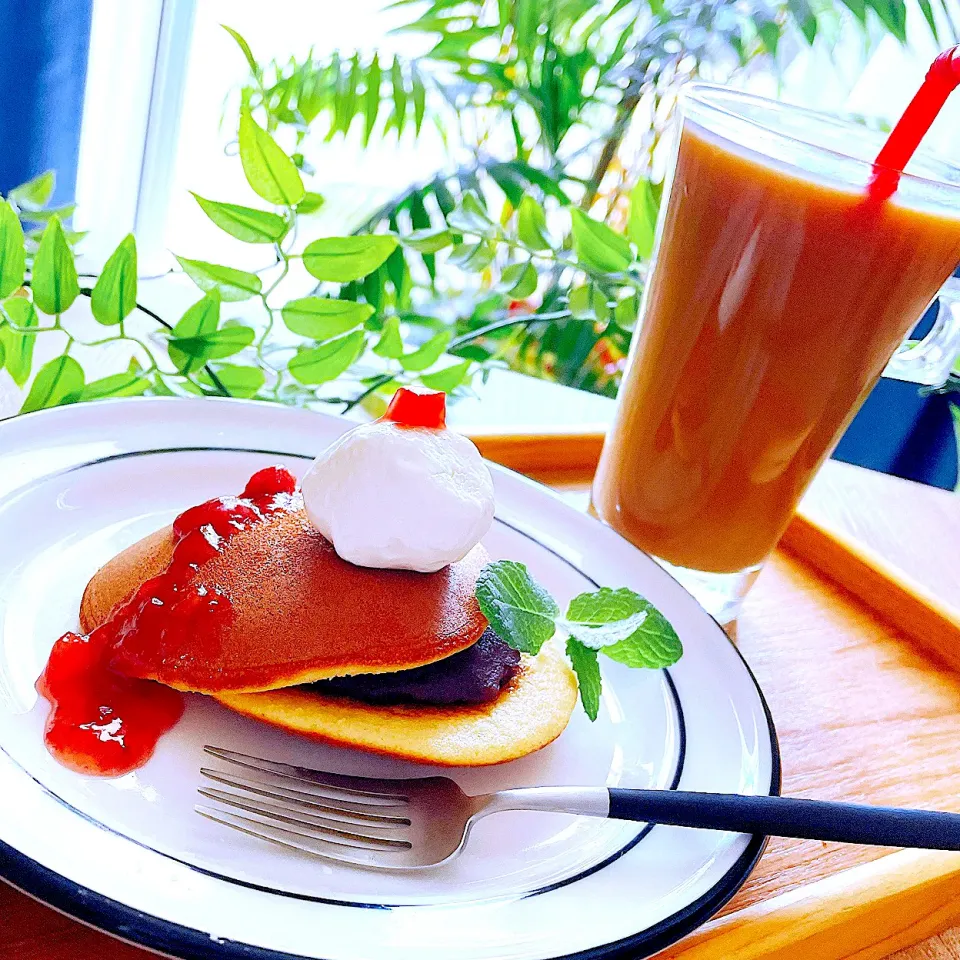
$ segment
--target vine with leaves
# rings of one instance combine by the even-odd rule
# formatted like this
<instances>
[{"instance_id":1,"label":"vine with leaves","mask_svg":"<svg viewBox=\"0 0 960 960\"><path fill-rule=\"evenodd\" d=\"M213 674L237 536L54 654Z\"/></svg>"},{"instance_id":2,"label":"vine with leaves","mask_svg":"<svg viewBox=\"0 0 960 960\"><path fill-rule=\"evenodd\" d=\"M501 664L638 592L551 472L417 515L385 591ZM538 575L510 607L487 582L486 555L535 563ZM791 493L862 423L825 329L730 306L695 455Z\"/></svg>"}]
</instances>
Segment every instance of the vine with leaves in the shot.
<instances>
[{"instance_id":1,"label":"vine with leaves","mask_svg":"<svg viewBox=\"0 0 960 960\"><path fill-rule=\"evenodd\" d=\"M229 266L178 257L180 266L202 295L173 323L137 302L137 247L132 234L119 243L92 286L82 286L69 238L57 213L50 211L33 252L20 219L36 217L40 206L19 207L16 197L38 188L27 184L0 204L0 361L18 386L29 382L37 338L56 334L61 351L37 370L20 412L92 399L143 394L194 394L253 398L306 405L335 404L347 411L377 392L412 382L451 392L465 385L480 365L470 354L471 346L502 329L527 323L525 316L502 317L456 337L444 329L417 345L406 343L397 310L349 296L354 289L368 290L381 270L389 272L403 249L429 256L450 248L452 261L475 269L503 247L512 262L501 271L500 290L514 299L530 296L539 284L536 263L573 270L590 281L581 287L584 308L594 312L601 301L614 313L635 315L639 280L636 245L578 210L572 211L573 249L557 248L549 239L543 207L532 197L525 197L510 225L494 223L475 194L467 192L442 229L318 238L296 253L289 241L318 200L305 189L300 171L274 138L244 111L238 129L239 160L250 188L270 206L266 209L195 197L211 222L238 241L271 247L275 270L272 279ZM133 355L126 369L89 381L74 348L127 344ZM277 296L295 261L319 283L318 293L285 301ZM84 337L66 315L80 297L88 298L91 317L104 328L101 336ZM260 309L259 323L223 318L224 304L252 300ZM356 385L352 396L333 395L324 389L350 372ZM293 345L274 343L272 334L278 325L294 338ZM563 312L572 316L577 308L573 299Z\"/></svg>"},{"instance_id":2,"label":"vine with leaves","mask_svg":"<svg viewBox=\"0 0 960 960\"><path fill-rule=\"evenodd\" d=\"M233 396L348 411L408 382L456 393L499 364L613 396L636 318L659 205L659 188L645 176L629 176L622 156L626 137L639 123L641 152L650 160L677 82L710 69L728 74L776 51L788 33L813 43L833 7L801 0L547 0L434 0L401 29L437 38L427 55L412 62L380 54L336 53L328 58L261 65L244 37L227 27L249 66L236 125L237 153L248 184L262 203L257 207L194 195L207 218L235 241L264 249L264 268L254 271L178 256L179 266L198 288L199 298L179 317L163 317L138 301L136 240L124 238L97 277L79 277L72 247L81 238L63 227L73 208L47 209L53 181L48 173L10 192L0 206L0 363L19 387L29 386L22 411L97 398L140 394ZM326 139L358 132L364 146L391 136L421 137L428 125L474 131L471 160L411 187L340 234L302 241L324 200L311 186L310 132L322 127ZM904 0L842 0L860 23L872 18L902 40L905 22ZM125 349L124 366L91 379L80 355L111 356ZM289 297L291 275L306 273L314 285L308 296ZM55 354L35 370L35 346L42 337ZM508 131L509 151L493 151L497 126ZM932 30L937 30L933 9L923 2ZM85 297L89 312L70 308ZM90 315L102 331L90 336ZM225 316L237 304L243 318Z\"/></svg>"}]
</instances>

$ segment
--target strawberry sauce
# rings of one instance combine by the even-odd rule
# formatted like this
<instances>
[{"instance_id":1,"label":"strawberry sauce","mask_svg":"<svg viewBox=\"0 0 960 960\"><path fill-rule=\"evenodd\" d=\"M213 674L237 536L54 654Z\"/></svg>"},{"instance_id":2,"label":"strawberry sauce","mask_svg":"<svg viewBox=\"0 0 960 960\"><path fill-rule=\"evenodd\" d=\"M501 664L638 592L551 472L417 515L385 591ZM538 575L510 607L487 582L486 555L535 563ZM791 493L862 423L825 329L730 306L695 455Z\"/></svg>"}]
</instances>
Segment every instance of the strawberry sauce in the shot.
<instances>
[{"instance_id":1,"label":"strawberry sauce","mask_svg":"<svg viewBox=\"0 0 960 960\"><path fill-rule=\"evenodd\" d=\"M81 774L118 777L143 765L152 755L160 737L177 723L184 710L181 693L152 681L125 677L110 665L115 644L135 632L144 643L161 649L182 635L205 636L218 632L232 617L231 599L219 590L190 582L201 565L218 554L229 537L275 514L290 510L296 479L282 467L269 467L253 475L240 497L218 498L189 509L176 518L173 529L175 548L166 571L143 583L131 598L116 607L108 620L86 637L69 631L55 643L44 671L37 683L37 691L52 704L45 731L45 744L57 761Z\"/></svg>"}]
</instances>

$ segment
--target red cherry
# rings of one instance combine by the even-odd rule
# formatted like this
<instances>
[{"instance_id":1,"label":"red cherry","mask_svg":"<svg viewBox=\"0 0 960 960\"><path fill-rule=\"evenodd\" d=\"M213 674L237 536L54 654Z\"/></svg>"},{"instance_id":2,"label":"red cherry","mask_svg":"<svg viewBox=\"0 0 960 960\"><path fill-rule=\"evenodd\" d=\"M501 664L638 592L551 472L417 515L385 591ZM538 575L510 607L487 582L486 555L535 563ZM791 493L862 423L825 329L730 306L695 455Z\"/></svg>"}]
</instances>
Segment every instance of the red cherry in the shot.
<instances>
[{"instance_id":1,"label":"red cherry","mask_svg":"<svg viewBox=\"0 0 960 960\"><path fill-rule=\"evenodd\" d=\"M278 466L272 466L260 470L253 475L248 482L241 497L248 499L254 499L271 497L277 494L293 494L296 489L297 479L285 468Z\"/></svg>"},{"instance_id":2,"label":"red cherry","mask_svg":"<svg viewBox=\"0 0 960 960\"><path fill-rule=\"evenodd\" d=\"M395 422L403 426L441 429L445 427L446 393L420 388L399 387L391 400L383 419Z\"/></svg>"}]
</instances>

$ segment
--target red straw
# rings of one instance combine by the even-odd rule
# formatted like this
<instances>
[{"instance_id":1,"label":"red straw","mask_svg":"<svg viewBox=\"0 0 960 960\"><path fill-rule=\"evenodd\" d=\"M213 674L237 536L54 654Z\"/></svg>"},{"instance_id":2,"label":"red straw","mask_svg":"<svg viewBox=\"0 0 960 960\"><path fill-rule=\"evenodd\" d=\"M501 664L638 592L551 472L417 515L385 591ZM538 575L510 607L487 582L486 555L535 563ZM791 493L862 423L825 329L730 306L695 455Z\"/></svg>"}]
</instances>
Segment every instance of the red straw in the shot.
<instances>
[{"instance_id":1,"label":"red straw","mask_svg":"<svg viewBox=\"0 0 960 960\"><path fill-rule=\"evenodd\" d=\"M868 195L875 200L886 200L896 191L900 176L952 91L960 84L960 44L939 55L929 69L923 83L897 123L875 160L875 167L868 185Z\"/></svg>"}]
</instances>

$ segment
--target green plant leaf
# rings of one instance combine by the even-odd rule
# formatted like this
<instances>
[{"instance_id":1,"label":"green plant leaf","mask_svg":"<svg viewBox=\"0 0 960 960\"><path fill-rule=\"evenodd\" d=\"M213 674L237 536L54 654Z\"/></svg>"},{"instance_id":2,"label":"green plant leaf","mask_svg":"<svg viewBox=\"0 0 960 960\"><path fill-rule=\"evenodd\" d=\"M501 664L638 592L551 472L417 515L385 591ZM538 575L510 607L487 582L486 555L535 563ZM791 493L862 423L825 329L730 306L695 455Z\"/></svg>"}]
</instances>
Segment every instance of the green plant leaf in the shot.
<instances>
[{"instance_id":1,"label":"green plant leaf","mask_svg":"<svg viewBox=\"0 0 960 960\"><path fill-rule=\"evenodd\" d=\"M362 304L350 301L323 298L312 296L290 301L282 309L281 313L285 324L294 333L317 340L323 340L343 334L365 322L374 313L374 308L368 304Z\"/></svg>"},{"instance_id":2,"label":"green plant leaf","mask_svg":"<svg viewBox=\"0 0 960 960\"><path fill-rule=\"evenodd\" d=\"M591 721L595 721L599 712L602 685L597 651L586 646L572 636L567 639L566 651L578 680L579 696L584 710Z\"/></svg>"},{"instance_id":3,"label":"green plant leaf","mask_svg":"<svg viewBox=\"0 0 960 960\"><path fill-rule=\"evenodd\" d=\"M225 232L239 240L249 243L277 243L287 234L288 223L279 214L239 205L208 200L193 192L194 198L213 223Z\"/></svg>"},{"instance_id":4,"label":"green plant leaf","mask_svg":"<svg viewBox=\"0 0 960 960\"><path fill-rule=\"evenodd\" d=\"M214 369L216 376L231 396L245 399L254 397L262 388L265 382L265 374L260 368L251 366L234 364L217 364ZM197 374L197 380L205 386L209 387L212 391L218 389L206 369L202 369Z\"/></svg>"},{"instance_id":5,"label":"green plant leaf","mask_svg":"<svg viewBox=\"0 0 960 960\"><path fill-rule=\"evenodd\" d=\"M434 365L440 358L446 350L452 339L449 331L444 330L434 335L416 350L399 358L402 367L409 372L418 372L426 370Z\"/></svg>"},{"instance_id":6,"label":"green plant leaf","mask_svg":"<svg viewBox=\"0 0 960 960\"><path fill-rule=\"evenodd\" d=\"M259 127L248 110L241 112L239 128L239 154L246 179L254 192L268 202L280 205L294 206L304 197L305 191L300 174L293 162L268 133Z\"/></svg>"},{"instance_id":7,"label":"green plant leaf","mask_svg":"<svg viewBox=\"0 0 960 960\"><path fill-rule=\"evenodd\" d=\"M889 31L902 43L906 43L906 5L904 0L867 0L867 5L872 8ZM791 5L796 2L798 0L791 0Z\"/></svg>"},{"instance_id":8,"label":"green plant leaf","mask_svg":"<svg viewBox=\"0 0 960 960\"><path fill-rule=\"evenodd\" d=\"M517 216L518 238L528 247L534 250L539 251L550 249L551 245L547 229L545 213L542 206L531 195L525 195L520 202Z\"/></svg>"},{"instance_id":9,"label":"green plant leaf","mask_svg":"<svg viewBox=\"0 0 960 960\"><path fill-rule=\"evenodd\" d=\"M414 109L415 132L418 136L421 130L425 114L426 102L426 92L424 84L418 71L414 68L412 74L412 93Z\"/></svg>"},{"instance_id":10,"label":"green plant leaf","mask_svg":"<svg viewBox=\"0 0 960 960\"><path fill-rule=\"evenodd\" d=\"M75 211L77 205L72 203L54 208L34 209L24 209L21 214L24 220L34 223L46 223L54 216L59 217L62 222L72 216Z\"/></svg>"},{"instance_id":11,"label":"green plant leaf","mask_svg":"<svg viewBox=\"0 0 960 960\"><path fill-rule=\"evenodd\" d=\"M98 322L105 325L115 325L121 323L137 306L137 255L135 237L130 233L121 242L108 259L92 290L90 304L93 315Z\"/></svg>"},{"instance_id":12,"label":"green plant leaf","mask_svg":"<svg viewBox=\"0 0 960 960\"><path fill-rule=\"evenodd\" d=\"M76 359L69 356L58 356L41 367L20 410L21 414L75 402L78 400L84 388L84 374L81 366Z\"/></svg>"},{"instance_id":13,"label":"green plant leaf","mask_svg":"<svg viewBox=\"0 0 960 960\"><path fill-rule=\"evenodd\" d=\"M396 237L386 235L321 238L307 245L303 253L304 266L311 275L320 280L344 283L360 279L380 267L397 247L398 243Z\"/></svg>"},{"instance_id":14,"label":"green plant leaf","mask_svg":"<svg viewBox=\"0 0 960 960\"><path fill-rule=\"evenodd\" d=\"M568 295L568 306L571 313L576 319L589 319L594 317L592 302L592 292L590 284L585 284L573 288Z\"/></svg>"},{"instance_id":15,"label":"green plant leaf","mask_svg":"<svg viewBox=\"0 0 960 960\"><path fill-rule=\"evenodd\" d=\"M452 251L448 258L449 263L459 267L466 271L482 272L492 262L496 253L496 247L491 242L483 240L475 244L461 244Z\"/></svg>"},{"instance_id":16,"label":"green plant leaf","mask_svg":"<svg viewBox=\"0 0 960 960\"><path fill-rule=\"evenodd\" d=\"M627 227L627 237L636 245L638 258L646 260L651 256L654 243L658 212L658 203L651 184L647 179L641 177L631 191L629 199L630 203Z\"/></svg>"},{"instance_id":17,"label":"green plant leaf","mask_svg":"<svg viewBox=\"0 0 960 960\"><path fill-rule=\"evenodd\" d=\"M80 394L79 401L87 401L115 397L138 396L146 392L151 386L150 381L138 375L134 372L126 372L105 377L86 384Z\"/></svg>"},{"instance_id":18,"label":"green plant leaf","mask_svg":"<svg viewBox=\"0 0 960 960\"><path fill-rule=\"evenodd\" d=\"M219 326L220 316L220 298L215 292L205 296L188 308L174 327L170 336L181 339L195 337L215 332Z\"/></svg>"},{"instance_id":19,"label":"green plant leaf","mask_svg":"<svg viewBox=\"0 0 960 960\"><path fill-rule=\"evenodd\" d=\"M538 278L536 270L530 262L509 264L502 273L498 289L506 295L514 299L522 299L528 297L536 291L538 283Z\"/></svg>"},{"instance_id":20,"label":"green plant leaf","mask_svg":"<svg viewBox=\"0 0 960 960\"><path fill-rule=\"evenodd\" d=\"M467 359L438 371L422 374L419 379L422 384L430 389L443 391L449 393L462 385L469 380L469 371L474 361Z\"/></svg>"},{"instance_id":21,"label":"green plant leaf","mask_svg":"<svg viewBox=\"0 0 960 960\"><path fill-rule=\"evenodd\" d=\"M374 54L367 71L366 80L366 91L364 97L364 114L365 120L363 138L363 146L367 146L375 126L381 103L380 89L382 73L378 55Z\"/></svg>"},{"instance_id":22,"label":"green plant leaf","mask_svg":"<svg viewBox=\"0 0 960 960\"><path fill-rule=\"evenodd\" d=\"M0 298L7 297L22 285L25 274L25 254L23 230L17 215L8 202L0 199Z\"/></svg>"},{"instance_id":23,"label":"green plant leaf","mask_svg":"<svg viewBox=\"0 0 960 960\"><path fill-rule=\"evenodd\" d=\"M66 239L59 219L55 217L50 220L43 233L34 261L32 280L34 303L39 310L51 316L61 314L67 310L79 294L79 286L73 253Z\"/></svg>"},{"instance_id":24,"label":"green plant leaf","mask_svg":"<svg viewBox=\"0 0 960 960\"><path fill-rule=\"evenodd\" d=\"M49 201L53 193L56 178L54 170L48 170L30 180L11 189L8 194L8 198L12 200L24 211L35 211L44 207Z\"/></svg>"},{"instance_id":25,"label":"green plant leaf","mask_svg":"<svg viewBox=\"0 0 960 960\"><path fill-rule=\"evenodd\" d=\"M580 262L588 268L607 273L618 273L627 269L633 258L628 241L605 224L591 218L576 207L571 210L574 249Z\"/></svg>"},{"instance_id":26,"label":"green plant leaf","mask_svg":"<svg viewBox=\"0 0 960 960\"><path fill-rule=\"evenodd\" d=\"M197 286L206 293L216 292L222 301L242 301L261 294L262 286L260 278L255 274L229 267L177 256L176 259L184 271Z\"/></svg>"},{"instance_id":27,"label":"green plant leaf","mask_svg":"<svg viewBox=\"0 0 960 960\"><path fill-rule=\"evenodd\" d=\"M486 236L495 232L495 226L475 193L469 191L464 194L460 206L446 217L449 226L465 233Z\"/></svg>"},{"instance_id":28,"label":"green plant leaf","mask_svg":"<svg viewBox=\"0 0 960 960\"><path fill-rule=\"evenodd\" d=\"M356 331L317 347L301 351L289 361L288 367L290 374L301 383L308 385L317 385L334 380L341 375L356 361L363 351L366 341L365 332Z\"/></svg>"},{"instance_id":29,"label":"green plant leaf","mask_svg":"<svg viewBox=\"0 0 960 960\"><path fill-rule=\"evenodd\" d=\"M401 65L398 59L394 58L391 68L391 81L395 111L394 116L399 139L405 123L406 115L407 97Z\"/></svg>"},{"instance_id":30,"label":"green plant leaf","mask_svg":"<svg viewBox=\"0 0 960 960\"><path fill-rule=\"evenodd\" d=\"M252 53L250 46L242 35L234 29L224 24L221 24L222 28L232 37L240 48L245 58L249 68L254 77L259 77L262 73L259 65Z\"/></svg>"},{"instance_id":31,"label":"green plant leaf","mask_svg":"<svg viewBox=\"0 0 960 960\"><path fill-rule=\"evenodd\" d=\"M308 215L320 210L325 201L323 196L316 192L306 191L302 199L296 206L296 211L298 215Z\"/></svg>"},{"instance_id":32,"label":"green plant leaf","mask_svg":"<svg viewBox=\"0 0 960 960\"><path fill-rule=\"evenodd\" d=\"M556 602L544 588L531 577L525 565L515 561L506 560L486 564L476 583L476 595L481 611L499 637L514 649L533 655L537 654L545 642L551 639L556 630L556 620L560 612Z\"/></svg>"},{"instance_id":33,"label":"green plant leaf","mask_svg":"<svg viewBox=\"0 0 960 960\"><path fill-rule=\"evenodd\" d=\"M808 0L787 0L787 7L808 43L811 44L815 41L819 27L815 12Z\"/></svg>"},{"instance_id":34,"label":"green plant leaf","mask_svg":"<svg viewBox=\"0 0 960 960\"><path fill-rule=\"evenodd\" d=\"M226 325L218 330L189 337L171 339L168 344L168 350L171 360L180 372L185 374L192 373L201 368L209 360L226 358L240 352L255 340L255 331L251 328L237 323Z\"/></svg>"},{"instance_id":35,"label":"green plant leaf","mask_svg":"<svg viewBox=\"0 0 960 960\"><path fill-rule=\"evenodd\" d=\"M391 316L386 319L379 340L373 348L373 354L388 359L399 359L403 354L404 346L400 331L400 322L396 316Z\"/></svg>"},{"instance_id":36,"label":"green plant leaf","mask_svg":"<svg viewBox=\"0 0 960 960\"><path fill-rule=\"evenodd\" d=\"M930 0L919 0L919 5L926 21L930 29L934 39L939 42L939 33L933 8Z\"/></svg>"},{"instance_id":37,"label":"green plant leaf","mask_svg":"<svg viewBox=\"0 0 960 960\"><path fill-rule=\"evenodd\" d=\"M0 341L4 346L6 370L18 387L23 387L28 380L31 372L33 354L36 336L18 333L9 324L0 324ZM22 297L11 297L2 303L3 312L17 328L39 327L39 320L32 301Z\"/></svg>"},{"instance_id":38,"label":"green plant leaf","mask_svg":"<svg viewBox=\"0 0 960 960\"><path fill-rule=\"evenodd\" d=\"M626 296L617 302L614 311L614 318L618 326L626 330L632 330L636 324L639 312L639 297L635 292Z\"/></svg>"},{"instance_id":39,"label":"green plant leaf","mask_svg":"<svg viewBox=\"0 0 960 960\"><path fill-rule=\"evenodd\" d=\"M450 246L453 241L453 234L446 228L424 228L412 231L400 239L403 245L419 252L428 254L435 253Z\"/></svg>"}]
</instances>

